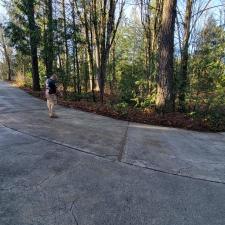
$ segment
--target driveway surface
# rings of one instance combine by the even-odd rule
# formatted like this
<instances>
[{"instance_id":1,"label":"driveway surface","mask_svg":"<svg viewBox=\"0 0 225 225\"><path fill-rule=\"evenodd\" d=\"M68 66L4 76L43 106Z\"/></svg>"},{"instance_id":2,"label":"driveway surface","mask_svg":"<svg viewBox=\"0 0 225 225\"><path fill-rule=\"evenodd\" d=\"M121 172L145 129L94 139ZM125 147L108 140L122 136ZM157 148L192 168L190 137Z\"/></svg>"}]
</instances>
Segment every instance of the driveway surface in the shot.
<instances>
[{"instance_id":1,"label":"driveway surface","mask_svg":"<svg viewBox=\"0 0 225 225\"><path fill-rule=\"evenodd\" d=\"M116 120L101 116L58 106L59 119L52 119L48 118L45 102L31 96L16 88L10 86L6 83L0 81L0 225L163 225L225 225L225 133L203 133L171 128L153 126Z\"/></svg>"}]
</instances>

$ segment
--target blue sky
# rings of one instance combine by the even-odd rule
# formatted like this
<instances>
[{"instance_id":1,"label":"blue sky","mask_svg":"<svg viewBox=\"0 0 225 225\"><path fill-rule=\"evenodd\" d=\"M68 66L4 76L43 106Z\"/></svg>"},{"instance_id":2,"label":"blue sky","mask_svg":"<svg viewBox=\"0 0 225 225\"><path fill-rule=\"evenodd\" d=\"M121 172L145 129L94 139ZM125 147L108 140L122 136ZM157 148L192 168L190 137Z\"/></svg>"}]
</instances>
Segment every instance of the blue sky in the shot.
<instances>
[{"instance_id":1,"label":"blue sky","mask_svg":"<svg viewBox=\"0 0 225 225\"><path fill-rule=\"evenodd\" d=\"M0 1L0 22L4 22L6 18L7 14L7 13L6 9L2 6L2 4L1 0Z\"/></svg>"},{"instance_id":2,"label":"blue sky","mask_svg":"<svg viewBox=\"0 0 225 225\"><path fill-rule=\"evenodd\" d=\"M6 10L2 5L1 0L0 1L0 14L1 16L6 14Z\"/></svg>"},{"instance_id":3,"label":"blue sky","mask_svg":"<svg viewBox=\"0 0 225 225\"><path fill-rule=\"evenodd\" d=\"M211 0L211 6L220 5L221 3L225 5L225 0ZM0 15L3 16L1 15L6 15L6 10L2 5L1 0L0 1ZM131 1L133 0L126 0L126 1L129 6L129 3L133 2ZM178 3L184 2L184 0L178 0ZM212 10L216 12L217 10L218 9L214 9ZM134 3L134 0L133 1Z\"/></svg>"},{"instance_id":4,"label":"blue sky","mask_svg":"<svg viewBox=\"0 0 225 225\"><path fill-rule=\"evenodd\" d=\"M6 10L2 5L2 4L1 0L0 1L0 21L7 15L7 11ZM136 7L134 6L130 6L136 1L134 0L126 0L127 5L126 6L126 13L129 14L129 11L130 13L132 7ZM211 0L210 6L214 6L222 4L224 4L224 11L225 9L225 0ZM214 8L208 11L211 14L215 14L213 15L219 19L219 8ZM186 1L182 0L178 0L178 4L182 4ZM202 0L198 0L196 1L200 1ZM207 0L205 0L206 3Z\"/></svg>"}]
</instances>

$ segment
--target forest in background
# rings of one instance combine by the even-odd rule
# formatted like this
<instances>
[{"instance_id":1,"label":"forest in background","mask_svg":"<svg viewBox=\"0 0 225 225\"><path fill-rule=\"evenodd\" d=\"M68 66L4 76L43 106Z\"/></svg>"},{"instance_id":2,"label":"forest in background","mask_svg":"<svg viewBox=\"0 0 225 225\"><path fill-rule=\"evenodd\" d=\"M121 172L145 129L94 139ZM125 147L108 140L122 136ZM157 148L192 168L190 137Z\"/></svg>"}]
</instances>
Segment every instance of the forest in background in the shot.
<instances>
[{"instance_id":1,"label":"forest in background","mask_svg":"<svg viewBox=\"0 0 225 225\"><path fill-rule=\"evenodd\" d=\"M0 31L0 43L2 59L0 66L2 79L15 80L19 86L32 87L33 93L38 93L44 88L45 78L57 73L62 102L70 104L77 102L80 108L89 107L104 107L103 114L136 121L175 126L200 129L205 126L209 130L224 130L225 125L225 3L221 0L212 5L213 0L187 0L183 1L169 0L28 0L1 0L8 12L8 19L1 22ZM193 125L196 120L198 125ZM220 13L215 14L215 10Z\"/></svg>"}]
</instances>

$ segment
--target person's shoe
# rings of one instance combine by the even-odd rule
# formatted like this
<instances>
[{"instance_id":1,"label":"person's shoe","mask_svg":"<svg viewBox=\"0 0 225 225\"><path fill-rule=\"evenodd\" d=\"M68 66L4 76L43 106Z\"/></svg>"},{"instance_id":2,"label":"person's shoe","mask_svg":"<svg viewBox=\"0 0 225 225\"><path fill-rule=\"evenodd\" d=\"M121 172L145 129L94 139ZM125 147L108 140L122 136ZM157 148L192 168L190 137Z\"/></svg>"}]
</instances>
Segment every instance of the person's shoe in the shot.
<instances>
[{"instance_id":1,"label":"person's shoe","mask_svg":"<svg viewBox=\"0 0 225 225\"><path fill-rule=\"evenodd\" d=\"M50 118L58 118L58 116L54 114L50 116L52 117Z\"/></svg>"}]
</instances>

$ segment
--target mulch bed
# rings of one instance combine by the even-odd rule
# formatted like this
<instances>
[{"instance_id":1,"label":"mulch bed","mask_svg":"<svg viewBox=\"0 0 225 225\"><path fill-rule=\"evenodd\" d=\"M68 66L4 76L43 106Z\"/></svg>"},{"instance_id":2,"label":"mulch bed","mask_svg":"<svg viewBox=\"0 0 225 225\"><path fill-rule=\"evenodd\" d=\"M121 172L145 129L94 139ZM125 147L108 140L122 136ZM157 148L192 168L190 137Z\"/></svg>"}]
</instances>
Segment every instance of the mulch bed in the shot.
<instances>
[{"instance_id":1,"label":"mulch bed","mask_svg":"<svg viewBox=\"0 0 225 225\"><path fill-rule=\"evenodd\" d=\"M223 127L216 128L211 126L207 121L200 118L192 118L186 114L177 112L173 113L169 113L162 115L157 114L154 110L143 110L131 107L125 110L126 112L114 109L116 108L109 104L102 104L84 100L76 101L68 100L64 100L59 97L58 100L58 104L67 107L97 114L121 120L146 124L170 127L179 128L198 131L208 131L212 132L225 131L225 123ZM46 100L45 98L44 91L39 92L35 92L30 88L20 88L33 96Z\"/></svg>"}]
</instances>

